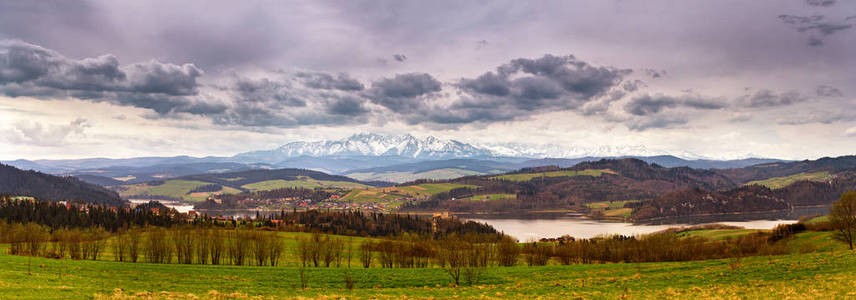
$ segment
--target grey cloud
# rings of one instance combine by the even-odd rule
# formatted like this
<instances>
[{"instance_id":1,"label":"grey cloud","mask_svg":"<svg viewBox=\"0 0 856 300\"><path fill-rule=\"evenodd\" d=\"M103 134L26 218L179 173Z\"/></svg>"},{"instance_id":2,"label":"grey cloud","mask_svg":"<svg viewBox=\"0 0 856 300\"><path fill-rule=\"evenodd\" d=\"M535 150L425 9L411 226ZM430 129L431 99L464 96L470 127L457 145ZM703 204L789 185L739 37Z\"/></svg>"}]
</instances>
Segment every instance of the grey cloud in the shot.
<instances>
[{"instance_id":1,"label":"grey cloud","mask_svg":"<svg viewBox=\"0 0 856 300\"><path fill-rule=\"evenodd\" d=\"M764 89L755 92L755 93L745 95L738 98L738 102L748 107L754 108L763 107L771 107L791 105L809 100L809 98L802 95L798 92L794 91L790 91L781 93L777 93L768 89Z\"/></svg>"},{"instance_id":2,"label":"grey cloud","mask_svg":"<svg viewBox=\"0 0 856 300\"><path fill-rule=\"evenodd\" d=\"M642 87L646 87L647 85L643 82L640 80L634 80L630 81L625 81L622 85L622 89L627 92L633 92L638 90Z\"/></svg>"},{"instance_id":3,"label":"grey cloud","mask_svg":"<svg viewBox=\"0 0 856 300\"><path fill-rule=\"evenodd\" d=\"M148 62L133 64L123 69L127 71L130 83L129 90L133 92L146 93L157 93L171 95L193 95L197 93L198 84L196 79L204 73L192 64L177 65L161 63L157 61L153 60Z\"/></svg>"},{"instance_id":4,"label":"grey cloud","mask_svg":"<svg viewBox=\"0 0 856 300\"><path fill-rule=\"evenodd\" d=\"M604 97L615 97L615 89L619 89L625 75L631 71L612 67L595 67L572 56L556 56L548 54L536 59L519 58L511 61L475 78L463 78L456 85L464 94L461 100L452 104L443 117L431 117L429 121L441 123L462 123L503 121L528 118L534 114L549 111L574 110L585 104ZM626 82L624 88L636 90L642 82Z\"/></svg>"},{"instance_id":5,"label":"grey cloud","mask_svg":"<svg viewBox=\"0 0 856 300\"><path fill-rule=\"evenodd\" d=\"M806 4L810 6L815 6L826 7L834 5L836 2L836 0L806 0Z\"/></svg>"},{"instance_id":6,"label":"grey cloud","mask_svg":"<svg viewBox=\"0 0 856 300\"><path fill-rule=\"evenodd\" d=\"M487 46L490 43L486 40L480 40L476 42L476 49L478 50L483 48Z\"/></svg>"},{"instance_id":7,"label":"grey cloud","mask_svg":"<svg viewBox=\"0 0 856 300\"><path fill-rule=\"evenodd\" d=\"M318 73L300 73L295 76L297 83L289 76L283 77L281 73L273 76L257 79L236 78L232 85L224 88L232 92L231 103L223 110L209 115L215 124L254 127L274 127L291 128L312 125L340 125L365 123L371 111L363 105L367 101L354 91L335 89L337 88L325 89L313 87L305 82L318 82L317 78L326 78Z\"/></svg>"},{"instance_id":8,"label":"grey cloud","mask_svg":"<svg viewBox=\"0 0 856 300\"><path fill-rule=\"evenodd\" d=\"M257 80L243 79L238 79L234 88L237 92L239 101L244 102L268 102L270 107L280 109L284 107L301 107L306 106L306 102L293 94L291 85L287 82L273 81L267 78Z\"/></svg>"},{"instance_id":9,"label":"grey cloud","mask_svg":"<svg viewBox=\"0 0 856 300\"><path fill-rule=\"evenodd\" d=\"M843 96L843 93L838 89L834 87L826 85L819 85L816 89L816 95L822 97L839 97Z\"/></svg>"},{"instance_id":10,"label":"grey cloud","mask_svg":"<svg viewBox=\"0 0 856 300\"><path fill-rule=\"evenodd\" d=\"M498 96L506 96L510 94L511 84L508 79L504 76L499 75L492 72L487 72L474 79L463 79L459 85L464 88L477 93Z\"/></svg>"},{"instance_id":11,"label":"grey cloud","mask_svg":"<svg viewBox=\"0 0 856 300\"><path fill-rule=\"evenodd\" d=\"M365 114L369 112L363 105L364 100L352 97L345 97L347 98L336 99L327 105L327 112L331 114L349 116L356 116Z\"/></svg>"},{"instance_id":12,"label":"grey cloud","mask_svg":"<svg viewBox=\"0 0 856 300\"><path fill-rule=\"evenodd\" d=\"M399 62L403 62L407 60L407 56L403 54L395 54L391 57L393 57L393 59Z\"/></svg>"},{"instance_id":13,"label":"grey cloud","mask_svg":"<svg viewBox=\"0 0 856 300\"><path fill-rule=\"evenodd\" d=\"M367 96L375 103L383 106L395 112L403 112L412 111L424 105L425 100L420 97L437 92L442 90L442 84L430 75L426 73L409 73L407 74L399 74L392 78L385 78L373 83L372 87Z\"/></svg>"},{"instance_id":14,"label":"grey cloud","mask_svg":"<svg viewBox=\"0 0 856 300\"><path fill-rule=\"evenodd\" d=\"M652 96L645 94L633 98L626 104L624 108L627 112L637 116L643 116L656 114L667 108L686 107L695 109L710 110L725 108L728 104L724 99L718 98L708 98L692 95L685 95L674 97L673 96L659 95Z\"/></svg>"},{"instance_id":15,"label":"grey cloud","mask_svg":"<svg viewBox=\"0 0 856 300\"><path fill-rule=\"evenodd\" d=\"M103 55L95 58L71 59L51 50L39 46L16 40L0 40L0 92L11 97L26 96L61 99L71 97L153 109L159 113L167 113L176 109L194 111L206 103L192 103L193 99L178 97L198 94L199 85L197 79L203 72L191 64L177 65L152 61L122 66L113 55Z\"/></svg>"},{"instance_id":16,"label":"grey cloud","mask_svg":"<svg viewBox=\"0 0 856 300\"><path fill-rule=\"evenodd\" d=\"M359 91L364 89L364 85L356 79L352 78L346 73L340 73L335 76L325 73L297 73L298 77L304 78L304 84L309 87L317 89L326 89L328 90L333 89L345 91Z\"/></svg>"},{"instance_id":17,"label":"grey cloud","mask_svg":"<svg viewBox=\"0 0 856 300\"><path fill-rule=\"evenodd\" d=\"M687 118L678 116L658 116L651 118L637 118L625 121L625 125L631 130L636 131L643 131L651 129L657 129L670 128L678 126L687 124L689 122Z\"/></svg>"},{"instance_id":18,"label":"grey cloud","mask_svg":"<svg viewBox=\"0 0 856 300\"><path fill-rule=\"evenodd\" d=\"M815 123L826 124L830 124L840 122L844 122L856 120L856 116L851 113L827 111L813 111L809 112L800 112L794 115L790 115L786 117L781 117L775 120L778 125L799 125Z\"/></svg>"},{"instance_id":19,"label":"grey cloud","mask_svg":"<svg viewBox=\"0 0 856 300\"><path fill-rule=\"evenodd\" d=\"M525 73L546 77L561 85L568 92L576 95L580 98L586 99L603 93L621 81L624 75L628 74L632 71L606 67L595 67L577 59L572 55L561 57L549 54L537 59L528 59L522 58L514 60L509 64L498 69L507 75L521 71Z\"/></svg>"},{"instance_id":20,"label":"grey cloud","mask_svg":"<svg viewBox=\"0 0 856 300\"><path fill-rule=\"evenodd\" d=\"M784 15L784 14L777 17L783 22L794 27L799 32L808 34L808 45L813 46L822 46L824 43L823 38L845 30L851 29L854 25L849 23L850 18L846 18L840 22L826 20L824 15L799 16L795 15Z\"/></svg>"},{"instance_id":21,"label":"grey cloud","mask_svg":"<svg viewBox=\"0 0 856 300\"><path fill-rule=\"evenodd\" d=\"M647 75L652 78L659 78L663 77L667 75L667 73L665 70L645 69L644 70L646 75Z\"/></svg>"}]
</instances>

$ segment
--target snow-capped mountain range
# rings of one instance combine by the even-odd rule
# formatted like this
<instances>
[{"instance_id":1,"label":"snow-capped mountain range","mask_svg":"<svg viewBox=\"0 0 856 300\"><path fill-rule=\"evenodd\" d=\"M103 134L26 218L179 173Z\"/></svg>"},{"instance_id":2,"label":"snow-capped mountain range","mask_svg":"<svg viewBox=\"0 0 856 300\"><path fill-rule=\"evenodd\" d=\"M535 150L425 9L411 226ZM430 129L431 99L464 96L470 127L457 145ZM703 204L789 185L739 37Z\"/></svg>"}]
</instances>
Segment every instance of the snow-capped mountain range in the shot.
<instances>
[{"instance_id":1,"label":"snow-capped mountain range","mask_svg":"<svg viewBox=\"0 0 856 300\"><path fill-rule=\"evenodd\" d=\"M374 157L391 156L423 160L454 159L458 158L485 159L499 157L532 158L573 158L590 156L597 157L662 155L666 153L651 150L643 146L604 146L593 148L557 145L553 144L539 145L516 143L490 144L474 145L454 140L444 140L429 136L420 139L409 134L400 135L356 134L340 140L328 140L309 142L292 142L272 150L255 151L238 154L235 158L271 163L294 157L365 156Z\"/></svg>"},{"instance_id":2,"label":"snow-capped mountain range","mask_svg":"<svg viewBox=\"0 0 856 300\"><path fill-rule=\"evenodd\" d=\"M420 139L409 134L401 135L357 134L341 140L329 140L310 142L291 142L276 149L250 152L238 154L235 158L250 159L272 162L283 159L304 156L314 157L337 156L393 156L417 159L485 158L494 156L492 151L454 140L441 140L431 136Z\"/></svg>"}]
</instances>

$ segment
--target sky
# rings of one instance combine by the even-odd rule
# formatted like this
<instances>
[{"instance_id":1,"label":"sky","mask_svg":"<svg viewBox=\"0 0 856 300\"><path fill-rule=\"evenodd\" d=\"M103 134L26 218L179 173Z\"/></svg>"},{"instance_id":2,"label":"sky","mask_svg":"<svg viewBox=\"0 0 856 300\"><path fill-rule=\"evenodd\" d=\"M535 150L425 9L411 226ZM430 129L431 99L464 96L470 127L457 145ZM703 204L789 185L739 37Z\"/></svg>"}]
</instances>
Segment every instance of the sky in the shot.
<instances>
[{"instance_id":1,"label":"sky","mask_svg":"<svg viewBox=\"0 0 856 300\"><path fill-rule=\"evenodd\" d=\"M624 147L694 158L730 159L752 157L803 159L854 154L856 135L856 2L837 0L738 1L110 1L0 1L0 144L0 160L191 155L227 155L276 147L289 142L341 138L360 133L428 135L475 144L515 143L589 148Z\"/></svg>"}]
</instances>

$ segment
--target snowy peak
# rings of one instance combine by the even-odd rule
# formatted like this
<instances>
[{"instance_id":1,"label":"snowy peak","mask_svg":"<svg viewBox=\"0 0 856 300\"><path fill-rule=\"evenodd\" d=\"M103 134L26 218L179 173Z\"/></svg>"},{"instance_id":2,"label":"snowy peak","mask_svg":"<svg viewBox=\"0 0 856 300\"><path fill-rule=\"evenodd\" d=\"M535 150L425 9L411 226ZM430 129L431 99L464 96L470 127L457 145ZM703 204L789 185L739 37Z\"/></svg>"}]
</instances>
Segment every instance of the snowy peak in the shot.
<instances>
[{"instance_id":1,"label":"snowy peak","mask_svg":"<svg viewBox=\"0 0 856 300\"><path fill-rule=\"evenodd\" d=\"M491 157L493 152L486 149L478 148L468 144L453 140L443 140L430 136L420 139L409 134L399 135L383 135L367 133L353 135L345 139L330 141L302 142L291 142L271 151L258 151L239 154L238 157L254 158L266 161L273 161L302 156L318 157L331 156L394 156L418 159L441 159Z\"/></svg>"},{"instance_id":2,"label":"snowy peak","mask_svg":"<svg viewBox=\"0 0 856 300\"><path fill-rule=\"evenodd\" d=\"M362 133L338 140L328 140L309 142L292 142L272 150L250 152L239 154L235 158L257 162L274 163L297 157L329 157L398 158L424 160L464 159L488 159L500 157L533 158L563 158L639 156L674 155L684 158L700 158L690 153L676 154L650 149L640 145L626 145L590 147L582 147L573 145L505 143L474 145L454 140L445 140L430 136L418 138L410 134L396 135L385 135L370 133Z\"/></svg>"}]
</instances>

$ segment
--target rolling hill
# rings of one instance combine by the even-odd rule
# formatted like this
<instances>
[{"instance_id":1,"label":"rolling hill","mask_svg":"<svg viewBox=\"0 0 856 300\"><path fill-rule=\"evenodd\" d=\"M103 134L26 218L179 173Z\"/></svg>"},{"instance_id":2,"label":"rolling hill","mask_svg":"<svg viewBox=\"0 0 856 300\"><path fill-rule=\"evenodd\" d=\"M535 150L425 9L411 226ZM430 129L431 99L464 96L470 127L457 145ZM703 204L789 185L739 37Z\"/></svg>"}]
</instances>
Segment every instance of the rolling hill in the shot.
<instances>
[{"instance_id":1,"label":"rolling hill","mask_svg":"<svg viewBox=\"0 0 856 300\"><path fill-rule=\"evenodd\" d=\"M15 196L31 196L42 200L57 201L67 200L74 201L82 201L86 203L90 203L120 206L126 203L114 192L93 184L87 183L73 177L63 177L51 175L35 171L24 171L11 166L0 164L0 193Z\"/></svg>"},{"instance_id":2,"label":"rolling hill","mask_svg":"<svg viewBox=\"0 0 856 300\"><path fill-rule=\"evenodd\" d=\"M220 193L233 194L241 192L268 190L293 187L347 189L364 188L389 184L378 182L363 182L343 176L328 174L316 171L301 169L275 169L273 170L249 170L237 172L196 174L159 181L123 185L114 188L124 197L148 197L190 201L196 202L205 200L209 195Z\"/></svg>"},{"instance_id":3,"label":"rolling hill","mask_svg":"<svg viewBox=\"0 0 856 300\"><path fill-rule=\"evenodd\" d=\"M463 159L452 159L448 160L439 160L402 164L380 167L354 170L346 172L345 175L349 177L361 180L375 180L395 182L400 183L422 179L442 180L474 175L491 174L495 174L507 172L515 169L513 164L489 160Z\"/></svg>"},{"instance_id":4,"label":"rolling hill","mask_svg":"<svg viewBox=\"0 0 856 300\"><path fill-rule=\"evenodd\" d=\"M507 211L538 209L582 209L587 203L607 201L619 201L653 199L669 192L689 188L702 188L710 190L725 190L739 186L728 178L714 171L684 167L668 168L631 158L581 162L570 168L546 167L528 168L500 175L470 176L443 182L476 186L477 188L454 189L446 193L434 195L429 199L405 208L420 209L446 209L462 211L478 210ZM501 197L488 201L459 201L455 200L490 194L512 194L516 197Z\"/></svg>"}]
</instances>

